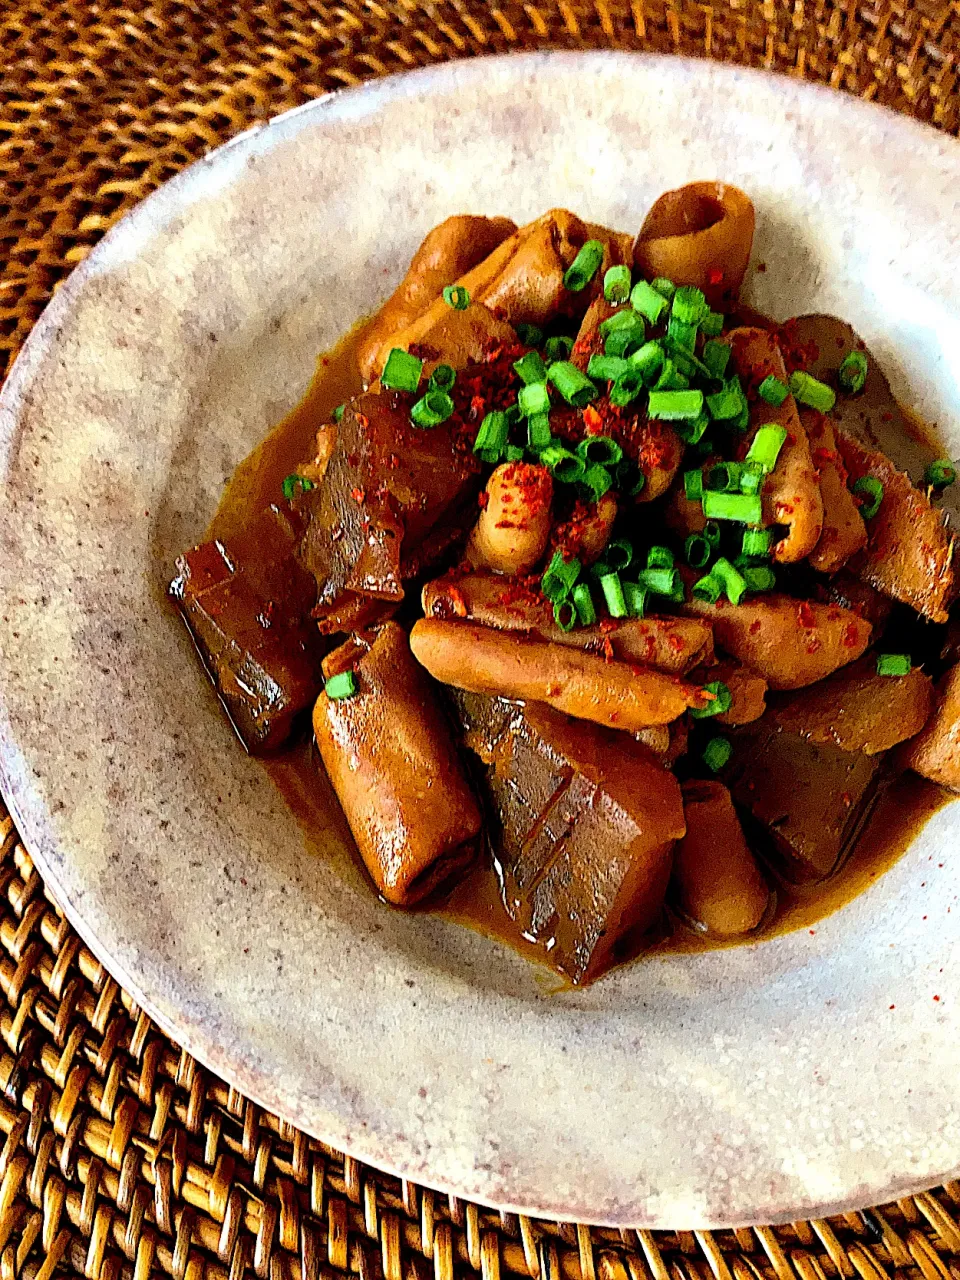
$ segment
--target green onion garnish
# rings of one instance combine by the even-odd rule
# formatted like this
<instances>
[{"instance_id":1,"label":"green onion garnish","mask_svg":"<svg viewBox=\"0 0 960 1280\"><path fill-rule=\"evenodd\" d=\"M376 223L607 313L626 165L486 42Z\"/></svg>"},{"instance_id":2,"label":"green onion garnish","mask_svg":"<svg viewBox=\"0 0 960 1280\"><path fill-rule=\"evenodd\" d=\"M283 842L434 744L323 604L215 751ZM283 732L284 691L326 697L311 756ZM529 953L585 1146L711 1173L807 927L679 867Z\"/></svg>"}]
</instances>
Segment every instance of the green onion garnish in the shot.
<instances>
[{"instance_id":1,"label":"green onion garnish","mask_svg":"<svg viewBox=\"0 0 960 1280\"><path fill-rule=\"evenodd\" d=\"M634 354L643 343L644 335L643 330L617 329L608 335L604 343L604 356L625 359ZM636 315L631 312L627 314Z\"/></svg>"},{"instance_id":2,"label":"green onion garnish","mask_svg":"<svg viewBox=\"0 0 960 1280\"><path fill-rule=\"evenodd\" d=\"M620 445L610 437L600 436L592 436L584 439L577 445L576 452L589 463L599 463L605 466L613 466L620 462L623 456L623 451Z\"/></svg>"},{"instance_id":3,"label":"green onion garnish","mask_svg":"<svg viewBox=\"0 0 960 1280\"><path fill-rule=\"evenodd\" d=\"M772 532L767 529L746 529L743 534L742 553L747 556L768 556L773 540Z\"/></svg>"},{"instance_id":4,"label":"green onion garnish","mask_svg":"<svg viewBox=\"0 0 960 1280\"><path fill-rule=\"evenodd\" d=\"M774 375L769 375L762 381L757 389L760 396L764 401L775 407L780 407L790 393L789 387Z\"/></svg>"},{"instance_id":5,"label":"green onion garnish","mask_svg":"<svg viewBox=\"0 0 960 1280\"><path fill-rule=\"evenodd\" d=\"M702 316L700 320L700 328L702 333L708 338L718 336L722 331L724 322L724 318L723 314L708 309Z\"/></svg>"},{"instance_id":6,"label":"green onion garnish","mask_svg":"<svg viewBox=\"0 0 960 1280\"><path fill-rule=\"evenodd\" d=\"M911 673L912 665L910 656L905 654L877 654L876 669L878 675L892 677L905 676Z\"/></svg>"},{"instance_id":7,"label":"green onion garnish","mask_svg":"<svg viewBox=\"0 0 960 1280\"><path fill-rule=\"evenodd\" d=\"M470 305L470 295L468 290L462 286L456 285L448 285L443 290L443 298L446 303L455 310L464 310Z\"/></svg>"},{"instance_id":8,"label":"green onion garnish","mask_svg":"<svg viewBox=\"0 0 960 1280\"><path fill-rule=\"evenodd\" d=\"M731 347L726 343L711 340L705 343L702 353L702 359L713 377L718 380L723 379L731 354Z\"/></svg>"},{"instance_id":9,"label":"green onion garnish","mask_svg":"<svg viewBox=\"0 0 960 1280\"><path fill-rule=\"evenodd\" d=\"M774 470L782 447L788 436L786 429L774 424L767 424L759 427L747 453L746 461L755 464L768 473Z\"/></svg>"},{"instance_id":10,"label":"green onion garnish","mask_svg":"<svg viewBox=\"0 0 960 1280\"><path fill-rule=\"evenodd\" d=\"M573 262L564 274L563 281L564 287L573 292L580 292L591 282L600 267L604 256L604 245L596 240L589 240L582 246Z\"/></svg>"},{"instance_id":11,"label":"green onion garnish","mask_svg":"<svg viewBox=\"0 0 960 1280\"><path fill-rule=\"evenodd\" d=\"M503 449L502 457L505 462L514 462L521 461L524 456L524 450L519 446L509 444Z\"/></svg>"},{"instance_id":12,"label":"green onion garnish","mask_svg":"<svg viewBox=\"0 0 960 1280\"><path fill-rule=\"evenodd\" d=\"M645 613L647 595L648 593L645 587L638 583L626 582L621 585L629 615L634 618L643 618Z\"/></svg>"},{"instance_id":13,"label":"green onion garnish","mask_svg":"<svg viewBox=\"0 0 960 1280\"><path fill-rule=\"evenodd\" d=\"M541 580L541 590L544 596L555 603L565 598L571 591L581 572L581 562L576 558L565 560L561 551L556 550Z\"/></svg>"},{"instance_id":14,"label":"green onion garnish","mask_svg":"<svg viewBox=\"0 0 960 1280\"><path fill-rule=\"evenodd\" d=\"M640 471L627 491L628 496L635 497L639 495L645 487L646 483L646 477L644 473Z\"/></svg>"},{"instance_id":15,"label":"green onion garnish","mask_svg":"<svg viewBox=\"0 0 960 1280\"><path fill-rule=\"evenodd\" d=\"M574 603L568 598L554 603L553 614L554 620L563 632L567 632L573 629L577 619L577 613Z\"/></svg>"},{"instance_id":16,"label":"green onion garnish","mask_svg":"<svg viewBox=\"0 0 960 1280\"><path fill-rule=\"evenodd\" d=\"M729 740L721 736L717 736L710 739L703 751L703 763L714 773L720 772L730 760L733 748Z\"/></svg>"},{"instance_id":17,"label":"green onion garnish","mask_svg":"<svg viewBox=\"0 0 960 1280\"><path fill-rule=\"evenodd\" d=\"M531 347L537 347L541 345L544 337L542 329L535 325L520 322L516 327L516 331L518 338L522 344Z\"/></svg>"},{"instance_id":18,"label":"green onion garnish","mask_svg":"<svg viewBox=\"0 0 960 1280\"><path fill-rule=\"evenodd\" d=\"M703 531L703 535L713 548L717 547L721 540L721 526L714 520L707 520Z\"/></svg>"},{"instance_id":19,"label":"green onion garnish","mask_svg":"<svg viewBox=\"0 0 960 1280\"><path fill-rule=\"evenodd\" d=\"M600 578L614 571L612 568L605 560L598 560L591 565L588 571L591 577L599 582Z\"/></svg>"},{"instance_id":20,"label":"green onion garnish","mask_svg":"<svg viewBox=\"0 0 960 1280\"><path fill-rule=\"evenodd\" d=\"M659 377L654 385L654 391L664 391L683 390L689 388L689 379L678 370L673 359L665 357Z\"/></svg>"},{"instance_id":21,"label":"green onion garnish","mask_svg":"<svg viewBox=\"0 0 960 1280\"><path fill-rule=\"evenodd\" d=\"M723 421L728 421L736 416L741 410L745 401L739 378L735 376L728 381L720 391L706 397L706 407L712 418Z\"/></svg>"},{"instance_id":22,"label":"green onion garnish","mask_svg":"<svg viewBox=\"0 0 960 1280\"><path fill-rule=\"evenodd\" d=\"M732 430L742 432L746 430L749 425L750 418L749 411L749 406L745 398L744 399L740 412L726 423L727 427Z\"/></svg>"},{"instance_id":23,"label":"green onion garnish","mask_svg":"<svg viewBox=\"0 0 960 1280\"><path fill-rule=\"evenodd\" d=\"M683 477L685 497L689 500L694 501L701 501L703 493L703 474L702 469L688 471L683 473Z\"/></svg>"},{"instance_id":24,"label":"green onion garnish","mask_svg":"<svg viewBox=\"0 0 960 1280\"><path fill-rule=\"evenodd\" d=\"M692 326L697 326L703 315L709 311L705 296L700 289L693 286L680 286L675 291L672 302L672 316L682 322Z\"/></svg>"},{"instance_id":25,"label":"green onion garnish","mask_svg":"<svg viewBox=\"0 0 960 1280\"><path fill-rule=\"evenodd\" d=\"M599 391L586 375L569 361L557 361L550 365L546 377L556 388L567 403L578 408L583 408L598 396Z\"/></svg>"},{"instance_id":26,"label":"green onion garnish","mask_svg":"<svg viewBox=\"0 0 960 1280\"><path fill-rule=\"evenodd\" d=\"M663 366L665 357L662 348L658 342L652 341L646 343L629 357L629 365L641 375L648 386L657 378Z\"/></svg>"},{"instance_id":27,"label":"green onion garnish","mask_svg":"<svg viewBox=\"0 0 960 1280\"><path fill-rule=\"evenodd\" d=\"M776 584L776 576L774 570L768 566L762 565L749 565L742 568L741 572L748 590L752 592L764 592L772 590Z\"/></svg>"},{"instance_id":28,"label":"green onion garnish","mask_svg":"<svg viewBox=\"0 0 960 1280\"><path fill-rule=\"evenodd\" d=\"M530 351L513 364L513 368L525 385L532 385L545 382L547 374L547 370L543 360L537 351Z\"/></svg>"},{"instance_id":29,"label":"green onion garnish","mask_svg":"<svg viewBox=\"0 0 960 1280\"><path fill-rule=\"evenodd\" d=\"M747 589L747 585L743 575L724 557L718 557L711 570L711 574L722 583L728 599L736 606L740 603Z\"/></svg>"},{"instance_id":30,"label":"green onion garnish","mask_svg":"<svg viewBox=\"0 0 960 1280\"><path fill-rule=\"evenodd\" d=\"M724 714L729 710L732 704L732 695L727 685L718 681L709 683L703 686L703 691L714 695L714 699L706 706L702 708L691 708L690 713L693 718L702 719Z\"/></svg>"},{"instance_id":31,"label":"green onion garnish","mask_svg":"<svg viewBox=\"0 0 960 1280\"><path fill-rule=\"evenodd\" d=\"M606 338L614 333L623 331L638 334L642 337L645 332L644 320L637 312L631 309L620 309L599 324L598 331L600 336Z\"/></svg>"},{"instance_id":32,"label":"green onion garnish","mask_svg":"<svg viewBox=\"0 0 960 1280\"><path fill-rule=\"evenodd\" d=\"M745 494L754 495L760 493L766 473L765 469L754 461L745 461L742 466L740 480L740 492Z\"/></svg>"},{"instance_id":33,"label":"green onion garnish","mask_svg":"<svg viewBox=\"0 0 960 1280\"><path fill-rule=\"evenodd\" d=\"M332 700L343 700L356 694L358 687L355 674L351 669L330 677L325 681L324 690L328 698Z\"/></svg>"},{"instance_id":34,"label":"green onion garnish","mask_svg":"<svg viewBox=\"0 0 960 1280\"><path fill-rule=\"evenodd\" d=\"M826 384L806 373L801 371L796 371L789 377L789 387L795 398L800 402L813 408L822 413L829 413L834 407L836 400L836 396L833 390Z\"/></svg>"},{"instance_id":35,"label":"green onion garnish","mask_svg":"<svg viewBox=\"0 0 960 1280\"><path fill-rule=\"evenodd\" d=\"M742 465L735 462L720 462L709 467L703 478L704 489L714 492L735 492L739 490L742 472Z\"/></svg>"},{"instance_id":36,"label":"green onion garnish","mask_svg":"<svg viewBox=\"0 0 960 1280\"><path fill-rule=\"evenodd\" d=\"M606 467L598 463L588 465L582 477L580 482L588 487L592 492L594 501L598 501L613 485L614 481Z\"/></svg>"},{"instance_id":37,"label":"green onion garnish","mask_svg":"<svg viewBox=\"0 0 960 1280\"><path fill-rule=\"evenodd\" d=\"M571 354L574 344L574 340L568 336L556 335L547 338L544 348L547 359L551 361L564 360Z\"/></svg>"},{"instance_id":38,"label":"green onion garnish","mask_svg":"<svg viewBox=\"0 0 960 1280\"><path fill-rule=\"evenodd\" d=\"M693 584L691 591L694 598L706 603L713 604L718 600L723 591L723 583L711 574L707 574Z\"/></svg>"},{"instance_id":39,"label":"green onion garnish","mask_svg":"<svg viewBox=\"0 0 960 1280\"><path fill-rule=\"evenodd\" d=\"M419 385L424 361L399 348L393 348L389 354L381 376L382 384L391 389L415 393Z\"/></svg>"},{"instance_id":40,"label":"green onion garnish","mask_svg":"<svg viewBox=\"0 0 960 1280\"><path fill-rule=\"evenodd\" d=\"M840 388L851 395L862 390L865 383L868 370L868 363L865 354L858 350L851 350L844 358L839 367L837 376Z\"/></svg>"},{"instance_id":41,"label":"green onion garnish","mask_svg":"<svg viewBox=\"0 0 960 1280\"><path fill-rule=\"evenodd\" d=\"M456 371L450 366L446 364L438 364L429 377L429 389L450 392L456 381Z\"/></svg>"},{"instance_id":42,"label":"green onion garnish","mask_svg":"<svg viewBox=\"0 0 960 1280\"><path fill-rule=\"evenodd\" d=\"M627 616L627 607L618 572L611 572L602 576L599 580L600 586L603 593L608 612L612 618L619 618Z\"/></svg>"},{"instance_id":43,"label":"green onion garnish","mask_svg":"<svg viewBox=\"0 0 960 1280\"><path fill-rule=\"evenodd\" d=\"M708 562L712 553L712 548L706 538L698 534L690 534L685 541L685 556L688 565L695 569L704 568Z\"/></svg>"},{"instance_id":44,"label":"green onion garnish","mask_svg":"<svg viewBox=\"0 0 960 1280\"><path fill-rule=\"evenodd\" d=\"M675 565L675 559L671 550L663 545L654 545L648 551L646 569L673 569Z\"/></svg>"},{"instance_id":45,"label":"green onion garnish","mask_svg":"<svg viewBox=\"0 0 960 1280\"><path fill-rule=\"evenodd\" d=\"M695 350L697 331L696 325L683 322L675 316L671 316L667 329L667 338L670 343L675 345L686 353L691 353Z\"/></svg>"},{"instance_id":46,"label":"green onion garnish","mask_svg":"<svg viewBox=\"0 0 960 1280\"><path fill-rule=\"evenodd\" d=\"M941 489L953 484L957 478L957 473L951 461L947 459L939 459L930 463L925 471L925 484Z\"/></svg>"},{"instance_id":47,"label":"green onion garnish","mask_svg":"<svg viewBox=\"0 0 960 1280\"><path fill-rule=\"evenodd\" d=\"M579 621L584 626L589 626L595 623L597 617L589 585L585 583L580 583L573 588L572 597Z\"/></svg>"},{"instance_id":48,"label":"green onion garnish","mask_svg":"<svg viewBox=\"0 0 960 1280\"><path fill-rule=\"evenodd\" d=\"M737 521L749 525L760 525L762 521L762 505L760 496L728 493L718 493L705 491L703 497L703 513L708 519Z\"/></svg>"},{"instance_id":49,"label":"green onion garnish","mask_svg":"<svg viewBox=\"0 0 960 1280\"><path fill-rule=\"evenodd\" d=\"M692 445L699 444L710 424L709 416L704 412L700 414L695 418L681 421L677 423L676 428L681 439L686 443Z\"/></svg>"},{"instance_id":50,"label":"green onion garnish","mask_svg":"<svg viewBox=\"0 0 960 1280\"><path fill-rule=\"evenodd\" d=\"M639 576L641 584L653 593L666 596L676 596L682 589L682 582L678 570L666 567L660 568L649 568L642 571Z\"/></svg>"},{"instance_id":51,"label":"green onion garnish","mask_svg":"<svg viewBox=\"0 0 960 1280\"><path fill-rule=\"evenodd\" d=\"M333 409L332 416L333 422L339 424L343 417L346 406L345 404L340 404Z\"/></svg>"},{"instance_id":52,"label":"green onion garnish","mask_svg":"<svg viewBox=\"0 0 960 1280\"><path fill-rule=\"evenodd\" d=\"M603 287L604 297L609 303L621 303L627 300L630 294L632 281L630 268L625 265L616 265L610 267L605 274Z\"/></svg>"},{"instance_id":53,"label":"green onion garnish","mask_svg":"<svg viewBox=\"0 0 960 1280\"><path fill-rule=\"evenodd\" d=\"M649 394L648 417L666 421L676 421L697 418L703 409L705 399L701 390L654 391Z\"/></svg>"},{"instance_id":54,"label":"green onion garnish","mask_svg":"<svg viewBox=\"0 0 960 1280\"><path fill-rule=\"evenodd\" d=\"M560 482L565 483L575 483L583 479L586 469L585 463L580 457L559 445L553 444L540 451L539 458L540 462L550 470L552 476Z\"/></svg>"},{"instance_id":55,"label":"green onion garnish","mask_svg":"<svg viewBox=\"0 0 960 1280\"><path fill-rule=\"evenodd\" d=\"M545 413L530 416L527 420L527 442L530 449L535 451L544 449L552 443L552 436L550 426L549 415Z\"/></svg>"},{"instance_id":56,"label":"green onion garnish","mask_svg":"<svg viewBox=\"0 0 960 1280\"><path fill-rule=\"evenodd\" d=\"M497 462L507 441L509 427L506 413L500 411L493 411L484 416L472 449L486 462Z\"/></svg>"},{"instance_id":57,"label":"green onion garnish","mask_svg":"<svg viewBox=\"0 0 960 1280\"><path fill-rule=\"evenodd\" d=\"M286 476L283 481L281 487L284 498L289 501L294 499L298 492L307 492L315 487L313 482L307 478L293 473Z\"/></svg>"},{"instance_id":58,"label":"green onion garnish","mask_svg":"<svg viewBox=\"0 0 960 1280\"><path fill-rule=\"evenodd\" d=\"M853 493L863 496L864 500L860 507L860 514L865 519L871 519L878 513L883 499L884 491L882 483L873 476L867 475L857 480L853 486Z\"/></svg>"},{"instance_id":59,"label":"green onion garnish","mask_svg":"<svg viewBox=\"0 0 960 1280\"><path fill-rule=\"evenodd\" d=\"M447 420L454 413L454 404L452 398L443 390L429 390L426 394L411 407L410 416L414 425L421 428L432 428Z\"/></svg>"},{"instance_id":60,"label":"green onion garnish","mask_svg":"<svg viewBox=\"0 0 960 1280\"><path fill-rule=\"evenodd\" d=\"M637 398L644 387L644 377L638 369L628 368L628 370L615 381L610 389L609 398L611 405L618 407L624 407Z\"/></svg>"},{"instance_id":61,"label":"green onion garnish","mask_svg":"<svg viewBox=\"0 0 960 1280\"><path fill-rule=\"evenodd\" d=\"M587 373L590 378L604 381L615 381L622 375L628 371L630 367L626 359L603 355L592 355L589 361Z\"/></svg>"},{"instance_id":62,"label":"green onion garnish","mask_svg":"<svg viewBox=\"0 0 960 1280\"><path fill-rule=\"evenodd\" d=\"M664 277L657 277L651 282L652 288L668 301L672 299L676 291L676 286L674 282Z\"/></svg>"},{"instance_id":63,"label":"green onion garnish","mask_svg":"<svg viewBox=\"0 0 960 1280\"><path fill-rule=\"evenodd\" d=\"M526 418L545 415L549 414L550 404L549 393L545 382L542 381L523 386L520 390L517 401L521 414Z\"/></svg>"},{"instance_id":64,"label":"green onion garnish","mask_svg":"<svg viewBox=\"0 0 960 1280\"><path fill-rule=\"evenodd\" d=\"M621 572L631 565L634 553L632 545L625 539L617 539L607 543L603 553L605 561L613 571Z\"/></svg>"},{"instance_id":65,"label":"green onion garnish","mask_svg":"<svg viewBox=\"0 0 960 1280\"><path fill-rule=\"evenodd\" d=\"M653 324L657 323L668 304L668 300L656 289L645 281L639 281L634 285L630 295L630 299L633 309Z\"/></svg>"}]
</instances>

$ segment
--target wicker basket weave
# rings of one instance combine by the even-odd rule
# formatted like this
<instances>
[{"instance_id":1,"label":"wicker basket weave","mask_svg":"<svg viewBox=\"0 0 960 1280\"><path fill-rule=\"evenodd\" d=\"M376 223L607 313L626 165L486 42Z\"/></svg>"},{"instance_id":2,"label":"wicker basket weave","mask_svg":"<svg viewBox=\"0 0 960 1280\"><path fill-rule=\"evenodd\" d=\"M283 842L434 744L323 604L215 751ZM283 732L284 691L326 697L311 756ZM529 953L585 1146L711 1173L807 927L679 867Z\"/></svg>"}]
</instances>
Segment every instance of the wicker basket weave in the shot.
<instances>
[{"instance_id":1,"label":"wicker basket weave","mask_svg":"<svg viewBox=\"0 0 960 1280\"><path fill-rule=\"evenodd\" d=\"M349 1274L368 1280L443 1280L476 1273L488 1280L510 1273L542 1280L878 1280L897 1273L927 1280L960 1280L960 1184L843 1218L725 1232L614 1231L534 1221L496 1213L381 1175L277 1120L203 1070L159 1031L88 951L50 901L9 817L0 804L0 1196L0 1280L82 1273L89 1280L173 1276L177 1280L328 1280ZM282 0L133 4L0 0L0 378L59 282L121 214L180 168L250 125L335 87L453 57L542 47L618 47L714 57L818 80L960 132L960 0L859 4L854 0L724 0L716 4L677 0Z\"/></svg>"}]
</instances>

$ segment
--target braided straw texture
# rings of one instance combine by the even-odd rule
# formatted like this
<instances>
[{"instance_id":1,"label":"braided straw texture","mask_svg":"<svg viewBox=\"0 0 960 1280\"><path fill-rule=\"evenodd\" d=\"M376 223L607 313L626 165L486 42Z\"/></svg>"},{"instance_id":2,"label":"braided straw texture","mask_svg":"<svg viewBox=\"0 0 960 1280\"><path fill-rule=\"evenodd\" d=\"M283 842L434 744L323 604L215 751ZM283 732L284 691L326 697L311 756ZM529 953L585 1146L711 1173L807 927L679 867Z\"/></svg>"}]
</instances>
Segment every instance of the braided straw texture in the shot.
<instances>
[{"instance_id":1,"label":"braided straw texture","mask_svg":"<svg viewBox=\"0 0 960 1280\"><path fill-rule=\"evenodd\" d=\"M0 1280L74 1274L93 1280L186 1280L340 1280L444 1280L512 1275L550 1280L876 1280L896 1274L921 1280L960 1280L960 1182L887 1206L827 1221L714 1233L611 1231L539 1222L496 1213L381 1175L277 1120L209 1074L164 1036L85 948L47 895L6 811L0 809ZM818 80L960 133L960 0L717 0L223 0L125 5L117 0L0 0L0 378L59 282L119 216L179 169L252 124L344 84L445 59L526 48L607 46L714 57Z\"/></svg>"}]
</instances>

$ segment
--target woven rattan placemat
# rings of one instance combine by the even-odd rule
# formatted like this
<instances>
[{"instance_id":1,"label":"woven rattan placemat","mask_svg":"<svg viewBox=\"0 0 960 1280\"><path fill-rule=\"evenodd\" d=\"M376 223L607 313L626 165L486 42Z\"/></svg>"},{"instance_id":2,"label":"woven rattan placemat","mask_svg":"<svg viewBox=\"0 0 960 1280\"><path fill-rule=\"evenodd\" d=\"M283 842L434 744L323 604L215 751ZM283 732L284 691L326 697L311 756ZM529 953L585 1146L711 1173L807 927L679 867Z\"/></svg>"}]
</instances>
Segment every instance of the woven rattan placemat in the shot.
<instances>
[{"instance_id":1,"label":"woven rattan placemat","mask_svg":"<svg viewBox=\"0 0 960 1280\"><path fill-rule=\"evenodd\" d=\"M0 1280L72 1273L105 1280L166 1274L186 1280L317 1280L350 1273L369 1280L445 1280L472 1272L496 1280L502 1272L548 1280L819 1280L834 1276L878 1280L895 1272L935 1280L960 1279L960 1184L838 1219L714 1233L619 1231L536 1222L479 1208L379 1174L279 1121L212 1076L159 1032L88 951L50 901L9 817L0 804L0 1133ZM723 0L714 4L675 0L244 0L228 3L0 0L0 379L58 283L117 218L169 176L242 129L329 90L375 76L454 57L538 47L619 47L715 57L823 81L960 133L960 0L923 0L915 5L851 0Z\"/></svg>"}]
</instances>

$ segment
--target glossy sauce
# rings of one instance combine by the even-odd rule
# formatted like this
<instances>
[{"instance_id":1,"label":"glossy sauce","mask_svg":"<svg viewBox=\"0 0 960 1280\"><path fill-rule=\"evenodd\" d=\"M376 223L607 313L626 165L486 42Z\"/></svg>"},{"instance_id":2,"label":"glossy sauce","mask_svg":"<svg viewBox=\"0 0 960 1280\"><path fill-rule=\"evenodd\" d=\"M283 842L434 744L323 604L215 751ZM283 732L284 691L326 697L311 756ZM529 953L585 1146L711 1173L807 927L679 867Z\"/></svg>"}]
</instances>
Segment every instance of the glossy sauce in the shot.
<instances>
[{"instance_id":1,"label":"glossy sauce","mask_svg":"<svg viewBox=\"0 0 960 1280\"><path fill-rule=\"evenodd\" d=\"M749 937L720 941L697 933L672 918L659 937L625 941L617 963L644 954L687 953L743 944L804 928L810 928L865 890L898 860L934 812L955 797L920 777L907 773L885 790L851 856L831 877L815 886L796 887L768 875L777 899L759 931ZM265 508L278 499L283 479L301 462L313 456L316 430L331 419L333 409L363 389L355 355L364 327L358 325L330 352L318 360L315 376L303 399L234 472L208 531L208 537L255 539L257 522ZM322 846L317 833L334 825L349 847L349 832L312 746L305 739L274 757L259 759L298 820L308 848L319 856ZM431 902L428 909L507 944L542 966L544 949L521 939L502 906L496 872L485 858L440 901ZM913 472L940 453L935 438L913 415L906 415L912 441L899 440L897 463ZM358 874L367 878L358 855L354 856Z\"/></svg>"}]
</instances>

